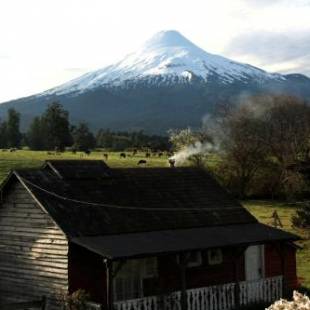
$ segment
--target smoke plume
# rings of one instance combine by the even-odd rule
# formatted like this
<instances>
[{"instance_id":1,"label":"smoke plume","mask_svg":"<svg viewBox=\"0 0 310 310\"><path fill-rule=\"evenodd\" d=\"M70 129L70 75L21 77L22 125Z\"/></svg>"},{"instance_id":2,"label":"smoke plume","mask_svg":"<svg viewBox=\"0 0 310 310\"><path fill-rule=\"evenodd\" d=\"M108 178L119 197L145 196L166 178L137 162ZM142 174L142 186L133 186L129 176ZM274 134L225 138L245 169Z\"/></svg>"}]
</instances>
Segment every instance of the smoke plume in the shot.
<instances>
[{"instance_id":1,"label":"smoke plume","mask_svg":"<svg viewBox=\"0 0 310 310\"><path fill-rule=\"evenodd\" d=\"M210 143L206 142L207 143L202 143L198 141L193 144L185 147L181 150L172 156L170 159L175 161L176 166L182 165L187 159L194 155L200 155L198 154L204 155L209 153L214 150L214 146Z\"/></svg>"}]
</instances>

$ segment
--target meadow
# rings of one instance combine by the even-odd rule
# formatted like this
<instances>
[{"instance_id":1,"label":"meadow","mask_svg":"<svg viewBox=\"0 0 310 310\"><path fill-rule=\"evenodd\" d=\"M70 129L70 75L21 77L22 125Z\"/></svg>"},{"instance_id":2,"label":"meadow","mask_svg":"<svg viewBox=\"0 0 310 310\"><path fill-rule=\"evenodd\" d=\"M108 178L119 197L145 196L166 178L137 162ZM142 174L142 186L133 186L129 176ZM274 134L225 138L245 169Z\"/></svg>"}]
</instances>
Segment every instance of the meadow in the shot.
<instances>
[{"instance_id":1,"label":"meadow","mask_svg":"<svg viewBox=\"0 0 310 310\"><path fill-rule=\"evenodd\" d=\"M80 152L75 153L69 152L60 153L56 154L52 152L40 151L18 150L14 152L10 152L9 150L0 150L0 181L2 181L11 169L32 168L39 167L43 164L45 160L66 159L94 159L105 160L103 154L107 152L99 151L93 151L90 155ZM109 152L107 163L111 167L137 167L137 164L140 159L146 159L148 163L142 167L169 167L167 154L165 154L161 157L155 156L148 158L145 157L146 152L139 152L134 156L129 152L126 153L126 158L120 158L120 152Z\"/></svg>"},{"instance_id":2,"label":"meadow","mask_svg":"<svg viewBox=\"0 0 310 310\"><path fill-rule=\"evenodd\" d=\"M302 230L297 230L291 226L291 219L296 211L296 207L284 202L251 200L252 201L243 201L243 204L260 222L271 225L272 221L272 213L276 210L280 218L283 225L283 229L297 234L304 239L298 243L302 247L297 253L297 261L298 275L303 286L310 290L310 233ZM30 168L39 167L43 164L45 160L52 159L99 159L104 160L103 151L95 151L88 155L81 153L74 154L69 152L58 154L49 154L45 151L36 151L20 150L13 152L0 150L0 181L2 181L11 169ZM108 157L107 164L112 167L137 167L137 164L140 159L146 159L148 163L143 167L169 167L168 158L165 153L162 157L152 156L149 158L145 158L145 152L141 152L133 156L128 152L126 158L120 158L120 153L113 152L109 152Z\"/></svg>"}]
</instances>

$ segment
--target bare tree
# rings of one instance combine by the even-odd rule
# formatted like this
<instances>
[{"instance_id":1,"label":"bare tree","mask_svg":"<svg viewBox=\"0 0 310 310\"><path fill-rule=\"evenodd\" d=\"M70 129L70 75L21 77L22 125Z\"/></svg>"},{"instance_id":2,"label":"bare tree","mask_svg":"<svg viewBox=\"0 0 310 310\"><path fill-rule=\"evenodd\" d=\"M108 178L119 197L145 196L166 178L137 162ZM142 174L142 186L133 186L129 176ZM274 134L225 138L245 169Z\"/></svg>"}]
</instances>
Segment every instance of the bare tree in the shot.
<instances>
[{"instance_id":1,"label":"bare tree","mask_svg":"<svg viewBox=\"0 0 310 310\"><path fill-rule=\"evenodd\" d=\"M310 107L303 101L295 97L283 96L275 96L269 108L265 109L265 112L262 117L265 124L265 134L262 141L267 145L273 157L284 167L299 160L307 157L309 152L310 124Z\"/></svg>"},{"instance_id":2,"label":"bare tree","mask_svg":"<svg viewBox=\"0 0 310 310\"><path fill-rule=\"evenodd\" d=\"M240 106L229 114L224 117L222 121L222 147L224 154L222 167L223 168L241 197L245 195L252 181L261 170L266 167L266 162L273 162L278 167L273 174L277 174L279 189L288 195L301 190L304 185L302 176L287 168L292 164L307 157L309 152L310 124L310 107L304 102L295 97L283 96L260 96L251 98L246 104Z\"/></svg>"},{"instance_id":3,"label":"bare tree","mask_svg":"<svg viewBox=\"0 0 310 310\"><path fill-rule=\"evenodd\" d=\"M233 112L222 121L222 133L221 148L223 152L223 160L220 169L222 173L227 179L231 186L235 188L238 194L241 198L244 197L251 182L260 168L264 165L267 157L267 153L266 146L261 141L262 132L264 129L264 123L259 119L254 116L250 108L242 106Z\"/></svg>"}]
</instances>

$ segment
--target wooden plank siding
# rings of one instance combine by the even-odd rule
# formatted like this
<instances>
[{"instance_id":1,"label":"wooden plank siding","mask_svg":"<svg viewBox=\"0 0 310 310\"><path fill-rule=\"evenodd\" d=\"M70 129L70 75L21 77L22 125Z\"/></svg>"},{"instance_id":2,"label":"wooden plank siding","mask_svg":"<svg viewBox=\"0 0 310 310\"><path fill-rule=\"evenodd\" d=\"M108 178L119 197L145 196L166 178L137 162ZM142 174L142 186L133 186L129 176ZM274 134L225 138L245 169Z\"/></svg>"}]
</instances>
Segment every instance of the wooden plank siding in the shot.
<instances>
[{"instance_id":1,"label":"wooden plank siding","mask_svg":"<svg viewBox=\"0 0 310 310\"><path fill-rule=\"evenodd\" d=\"M284 283L287 289L290 290L296 289L298 286L298 282L296 268L296 248L292 246L287 245L282 248L282 253L283 257L281 260L281 255L279 251L279 246L274 245L270 244L265 246L265 273L266 277L271 277L279 275L284 275ZM284 262L284 266L282 266L283 260Z\"/></svg>"},{"instance_id":2,"label":"wooden plank siding","mask_svg":"<svg viewBox=\"0 0 310 310\"><path fill-rule=\"evenodd\" d=\"M20 182L16 181L10 188L0 206L0 304L38 300L44 295L49 298L49 309L58 309L57 303L57 299L68 291L68 242L64 233L60 230L52 219L37 203Z\"/></svg>"}]
</instances>

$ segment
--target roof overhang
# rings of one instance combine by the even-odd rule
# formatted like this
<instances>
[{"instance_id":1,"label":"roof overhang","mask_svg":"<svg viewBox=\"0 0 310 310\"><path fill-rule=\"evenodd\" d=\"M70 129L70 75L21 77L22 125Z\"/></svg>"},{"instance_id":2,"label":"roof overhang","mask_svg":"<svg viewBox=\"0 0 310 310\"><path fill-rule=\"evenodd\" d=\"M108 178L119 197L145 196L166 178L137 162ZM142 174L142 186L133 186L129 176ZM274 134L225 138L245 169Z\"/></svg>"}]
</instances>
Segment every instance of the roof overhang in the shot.
<instances>
[{"instance_id":1,"label":"roof overhang","mask_svg":"<svg viewBox=\"0 0 310 310\"><path fill-rule=\"evenodd\" d=\"M81 246L106 258L111 259L131 258L172 253L193 250L198 250L221 247L227 247L236 246L277 242L296 241L300 239L298 236L260 223L251 223L253 224L234 225L211 227L206 227L176 230L169 230L115 235L99 236L78 237L71 239L72 242Z\"/></svg>"}]
</instances>

